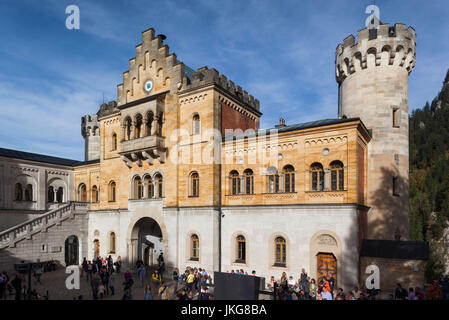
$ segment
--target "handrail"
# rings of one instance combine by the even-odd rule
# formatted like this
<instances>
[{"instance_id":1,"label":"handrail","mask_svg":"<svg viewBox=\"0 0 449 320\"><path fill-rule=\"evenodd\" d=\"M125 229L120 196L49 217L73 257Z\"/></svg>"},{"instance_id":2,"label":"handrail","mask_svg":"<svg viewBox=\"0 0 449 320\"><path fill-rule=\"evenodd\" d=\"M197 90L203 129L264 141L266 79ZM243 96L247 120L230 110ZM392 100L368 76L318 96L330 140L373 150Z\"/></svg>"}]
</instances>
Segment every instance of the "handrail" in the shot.
<instances>
[{"instance_id":1,"label":"handrail","mask_svg":"<svg viewBox=\"0 0 449 320\"><path fill-rule=\"evenodd\" d=\"M30 236L35 233L39 232L57 223L78 211L78 207L85 207L87 213L88 203L71 201L69 203L58 208L52 210L37 217L21 223L1 232L0 233L0 249L9 246L11 242L18 241L22 239ZM67 212L69 214L63 214Z\"/></svg>"}]
</instances>

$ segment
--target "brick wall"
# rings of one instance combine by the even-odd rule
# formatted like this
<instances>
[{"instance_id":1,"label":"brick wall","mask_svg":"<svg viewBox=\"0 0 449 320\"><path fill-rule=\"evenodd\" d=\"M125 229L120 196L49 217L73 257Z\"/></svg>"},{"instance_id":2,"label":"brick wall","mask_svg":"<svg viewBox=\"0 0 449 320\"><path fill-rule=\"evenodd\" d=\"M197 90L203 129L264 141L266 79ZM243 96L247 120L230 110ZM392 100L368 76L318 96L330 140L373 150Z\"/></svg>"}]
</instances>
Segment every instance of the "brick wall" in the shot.
<instances>
[{"instance_id":1,"label":"brick wall","mask_svg":"<svg viewBox=\"0 0 449 320\"><path fill-rule=\"evenodd\" d=\"M221 122L222 126L221 127L223 137L226 129L240 129L244 131L248 129L256 129L256 124L255 120L250 119L243 114L232 108L227 105L226 103L222 102L221 105Z\"/></svg>"}]
</instances>

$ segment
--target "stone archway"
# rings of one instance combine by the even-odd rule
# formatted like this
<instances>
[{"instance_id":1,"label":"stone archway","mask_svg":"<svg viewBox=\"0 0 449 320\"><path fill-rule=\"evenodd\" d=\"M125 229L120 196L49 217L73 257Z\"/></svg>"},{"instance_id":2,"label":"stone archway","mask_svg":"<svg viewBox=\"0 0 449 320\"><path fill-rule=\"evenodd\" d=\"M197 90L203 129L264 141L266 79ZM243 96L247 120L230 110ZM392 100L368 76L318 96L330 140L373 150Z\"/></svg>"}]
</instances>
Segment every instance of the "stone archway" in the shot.
<instances>
[{"instance_id":1,"label":"stone archway","mask_svg":"<svg viewBox=\"0 0 449 320\"><path fill-rule=\"evenodd\" d=\"M141 260L145 264L152 266L156 263L154 258L157 258L162 251L165 258L167 255L168 246L167 237L167 232L164 224L161 222L159 217L144 215L146 216L136 216L130 224L129 227L127 239L128 255L128 263L130 267L135 267L137 261Z\"/></svg>"},{"instance_id":2,"label":"stone archway","mask_svg":"<svg viewBox=\"0 0 449 320\"><path fill-rule=\"evenodd\" d=\"M79 263L79 241L77 236L73 235L68 237L65 241L65 260L66 266L73 265L78 265Z\"/></svg>"}]
</instances>

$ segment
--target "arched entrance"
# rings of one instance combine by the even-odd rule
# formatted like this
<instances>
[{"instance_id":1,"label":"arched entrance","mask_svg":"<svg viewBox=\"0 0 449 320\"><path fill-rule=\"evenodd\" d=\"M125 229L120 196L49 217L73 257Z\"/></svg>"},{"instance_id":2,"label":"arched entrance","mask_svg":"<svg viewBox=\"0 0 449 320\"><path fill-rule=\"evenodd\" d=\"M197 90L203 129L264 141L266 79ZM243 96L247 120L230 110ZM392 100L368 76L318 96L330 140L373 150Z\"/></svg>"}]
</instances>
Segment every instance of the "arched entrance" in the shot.
<instances>
[{"instance_id":1,"label":"arched entrance","mask_svg":"<svg viewBox=\"0 0 449 320\"><path fill-rule=\"evenodd\" d=\"M159 256L160 252L165 252L166 249L161 228L159 224L153 219L149 217L142 217L133 226L130 239L128 243L128 257L130 265L134 267L137 261L142 261L146 265L152 266L156 264L155 257Z\"/></svg>"},{"instance_id":2,"label":"arched entrance","mask_svg":"<svg viewBox=\"0 0 449 320\"><path fill-rule=\"evenodd\" d=\"M79 242L77 237L73 235L69 237L68 237L65 242L65 260L66 266L73 265L78 265L79 263Z\"/></svg>"}]
</instances>

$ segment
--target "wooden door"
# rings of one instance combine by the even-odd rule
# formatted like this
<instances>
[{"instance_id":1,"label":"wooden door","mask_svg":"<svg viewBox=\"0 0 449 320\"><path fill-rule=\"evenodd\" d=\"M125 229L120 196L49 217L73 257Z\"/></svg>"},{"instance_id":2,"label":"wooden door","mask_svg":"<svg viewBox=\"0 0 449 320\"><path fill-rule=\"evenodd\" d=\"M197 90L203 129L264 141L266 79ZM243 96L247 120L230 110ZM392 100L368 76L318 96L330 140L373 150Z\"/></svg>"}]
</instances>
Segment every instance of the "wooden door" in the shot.
<instances>
[{"instance_id":1,"label":"wooden door","mask_svg":"<svg viewBox=\"0 0 449 320\"><path fill-rule=\"evenodd\" d=\"M317 256L317 272L318 284L323 278L327 278L327 276L331 277L333 276L335 280L335 286L337 286L337 261L334 255L330 253L319 253Z\"/></svg>"}]
</instances>

